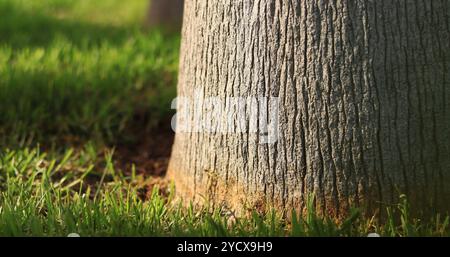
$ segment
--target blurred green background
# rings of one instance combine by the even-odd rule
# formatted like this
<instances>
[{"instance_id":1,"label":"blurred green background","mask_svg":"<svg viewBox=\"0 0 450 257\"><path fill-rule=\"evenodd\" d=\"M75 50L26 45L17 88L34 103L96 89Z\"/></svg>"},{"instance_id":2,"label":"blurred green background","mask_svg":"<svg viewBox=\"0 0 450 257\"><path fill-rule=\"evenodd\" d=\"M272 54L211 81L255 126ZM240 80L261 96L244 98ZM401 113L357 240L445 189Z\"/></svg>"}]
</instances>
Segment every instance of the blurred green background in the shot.
<instances>
[{"instance_id":1,"label":"blurred green background","mask_svg":"<svg viewBox=\"0 0 450 257\"><path fill-rule=\"evenodd\" d=\"M130 130L148 131L170 115L170 101L175 95L175 89L178 60L179 35L155 29L151 30L145 29L144 23L149 1L145 0L122 1L118 0L0 0L0 144L4 147L21 147L40 144L42 146L58 148L82 144L87 141L112 145L122 141L129 142L136 140Z\"/></svg>"}]
</instances>

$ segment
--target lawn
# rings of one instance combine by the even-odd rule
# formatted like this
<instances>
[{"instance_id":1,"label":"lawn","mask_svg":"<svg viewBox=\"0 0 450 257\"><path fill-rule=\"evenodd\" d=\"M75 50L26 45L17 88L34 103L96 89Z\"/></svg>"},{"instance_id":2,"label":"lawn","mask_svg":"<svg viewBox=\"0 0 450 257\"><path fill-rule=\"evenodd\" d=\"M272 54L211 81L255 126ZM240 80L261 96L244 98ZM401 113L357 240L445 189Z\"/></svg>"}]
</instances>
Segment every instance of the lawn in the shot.
<instances>
[{"instance_id":1,"label":"lawn","mask_svg":"<svg viewBox=\"0 0 450 257\"><path fill-rule=\"evenodd\" d=\"M425 220L409 216L407 200L388 209L388 218L382 224L375 218L363 218L356 209L345 221L337 222L317 216L311 203L306 217L295 217L288 222L275 212L259 213L250 210L247 216L236 217L228 210L203 206L181 206L174 198L175 185L163 179L173 137L167 121L171 118L170 102L175 96L175 92L180 36L162 31L145 29L144 23L147 0L48 0L44 1L0 0L0 232L0 236L65 236L72 232L85 236L263 236L365 236L372 231L388 236L413 236L417 235L436 236L449 235L449 217L437 215Z\"/></svg>"}]
</instances>

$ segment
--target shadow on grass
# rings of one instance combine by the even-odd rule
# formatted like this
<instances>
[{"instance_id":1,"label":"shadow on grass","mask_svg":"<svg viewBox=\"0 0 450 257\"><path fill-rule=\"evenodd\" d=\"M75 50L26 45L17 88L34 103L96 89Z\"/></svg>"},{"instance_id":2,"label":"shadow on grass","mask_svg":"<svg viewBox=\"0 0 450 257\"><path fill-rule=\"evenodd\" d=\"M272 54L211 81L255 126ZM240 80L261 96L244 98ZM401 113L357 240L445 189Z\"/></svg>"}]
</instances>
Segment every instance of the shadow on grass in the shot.
<instances>
[{"instance_id":1,"label":"shadow on grass","mask_svg":"<svg viewBox=\"0 0 450 257\"><path fill-rule=\"evenodd\" d=\"M88 23L72 20L57 19L39 12L33 13L0 1L0 47L5 46L0 52L0 81L0 154L3 148L16 149L38 146L44 151L63 151L69 147L81 147L90 141L115 148L119 166L124 170L131 171L133 162L137 172L163 176L166 169L174 134L170 128L170 101L175 96L176 68L179 36L171 34L166 38L160 34L164 31L157 30L146 33L139 32L137 27L127 26L121 27ZM63 43L59 44L57 39L63 39Z\"/></svg>"},{"instance_id":2,"label":"shadow on grass","mask_svg":"<svg viewBox=\"0 0 450 257\"><path fill-rule=\"evenodd\" d=\"M128 83L113 76L104 80L94 80L88 77L78 76L70 72L60 74L55 78L53 74L44 72L39 73L21 72L16 70L13 78L8 81L5 87L0 80L0 148L0 154L3 148L19 150L25 148L38 146L44 152L64 152L68 148L81 149L91 142L98 146L99 151L104 148L115 149L116 166L127 174L131 174L134 169L137 174L144 174L154 176L163 176L166 172L174 136L170 126L171 109L163 107L169 103L161 95L171 93L159 91L150 85L140 91L125 87L120 87L122 83ZM95 86L77 86L91 84Z\"/></svg>"},{"instance_id":3,"label":"shadow on grass","mask_svg":"<svg viewBox=\"0 0 450 257\"><path fill-rule=\"evenodd\" d=\"M142 143L143 137L151 135L158 126L163 122L167 129L170 130L170 120L166 121L172 114L170 107L170 100L174 95L174 79L162 80L162 76L170 76L164 70L148 71L149 77L141 75L145 85L140 90L134 87L135 80L133 76L121 75L120 70L115 72L110 71L108 77L101 78L91 74L60 70L55 74L50 71L30 71L18 69L13 69L0 83L0 139L0 147L21 147L38 143L42 146L58 145L63 147L82 145L87 141L97 141L113 146L120 144L132 147ZM165 88L159 84L166 84Z\"/></svg>"}]
</instances>

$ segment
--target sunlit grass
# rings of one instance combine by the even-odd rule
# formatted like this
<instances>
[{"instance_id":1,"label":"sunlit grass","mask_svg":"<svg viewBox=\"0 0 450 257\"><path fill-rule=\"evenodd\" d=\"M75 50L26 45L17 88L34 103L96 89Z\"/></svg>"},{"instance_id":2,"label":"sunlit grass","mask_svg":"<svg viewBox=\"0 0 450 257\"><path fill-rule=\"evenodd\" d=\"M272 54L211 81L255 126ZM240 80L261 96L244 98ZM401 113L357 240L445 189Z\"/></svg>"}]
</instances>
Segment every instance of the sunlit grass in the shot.
<instances>
[{"instance_id":1,"label":"sunlit grass","mask_svg":"<svg viewBox=\"0 0 450 257\"><path fill-rule=\"evenodd\" d=\"M20 150L4 150L0 155L0 236L41 236L46 235L65 236L71 233L77 233L83 236L271 236L365 236L371 232L376 232L384 236L438 236L449 235L449 217L438 216L426 221L420 221L409 216L407 203L403 202L389 210L390 214L385 223L379 225L375 219L365 218L355 209L347 219L338 223L332 220L318 216L315 211L312 197L309 201L307 215L300 217L294 215L291 221L283 219L276 212L268 211L264 213L251 212L238 218L227 210L219 208L197 207L192 205L182 206L173 196L176 188L172 186L165 190L166 194L161 194L157 187L145 198L139 197L139 192L146 183L146 179L134 173L126 174L115 166L113 151L107 151L101 156L92 144L88 144L85 148L76 150L70 149L60 154L44 153L32 148Z\"/></svg>"},{"instance_id":2,"label":"sunlit grass","mask_svg":"<svg viewBox=\"0 0 450 257\"><path fill-rule=\"evenodd\" d=\"M51 17L67 21L88 22L92 24L115 26L141 26L145 18L145 11L148 7L149 1L145 0L131 0L127 1L107 0L91 1L93 0L40 0L36 1L22 0L0 0L0 4L10 6L25 12L38 13Z\"/></svg>"}]
</instances>

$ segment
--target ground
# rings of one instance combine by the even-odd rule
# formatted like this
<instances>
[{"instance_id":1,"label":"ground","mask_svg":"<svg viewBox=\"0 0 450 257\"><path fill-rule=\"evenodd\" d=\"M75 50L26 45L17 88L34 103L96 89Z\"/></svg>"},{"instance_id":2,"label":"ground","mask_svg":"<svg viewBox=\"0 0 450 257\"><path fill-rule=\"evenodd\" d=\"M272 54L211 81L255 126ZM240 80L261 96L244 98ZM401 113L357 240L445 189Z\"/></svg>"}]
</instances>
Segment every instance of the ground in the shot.
<instances>
[{"instance_id":1,"label":"ground","mask_svg":"<svg viewBox=\"0 0 450 257\"><path fill-rule=\"evenodd\" d=\"M174 199L175 185L164 179L174 135L170 128L171 111L170 104L175 92L180 36L155 29L150 30L143 24L147 0L122 1L118 0L50 0L46 1L0 0L0 236L65 236L72 232L85 236L165 236L169 235L182 236L364 236L373 231L388 236L434 235L449 235L449 218L445 215L436 215L425 221L409 216L407 201L390 208L386 220L362 217L356 209L346 220L339 222L317 216L311 203L306 216L285 219L283 215L269 210L265 213L250 211L244 217L234 217L233 211L220 207L182 205Z\"/></svg>"}]
</instances>

